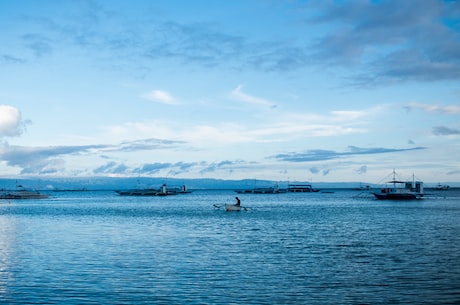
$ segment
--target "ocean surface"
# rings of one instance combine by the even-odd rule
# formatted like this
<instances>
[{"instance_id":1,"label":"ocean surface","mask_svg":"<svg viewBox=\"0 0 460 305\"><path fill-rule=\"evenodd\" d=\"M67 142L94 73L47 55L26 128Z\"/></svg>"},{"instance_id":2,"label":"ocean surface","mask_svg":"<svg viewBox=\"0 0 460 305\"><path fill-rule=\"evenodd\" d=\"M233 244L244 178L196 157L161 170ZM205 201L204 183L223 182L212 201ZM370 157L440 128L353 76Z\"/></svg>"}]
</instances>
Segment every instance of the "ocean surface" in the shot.
<instances>
[{"instance_id":1,"label":"ocean surface","mask_svg":"<svg viewBox=\"0 0 460 305\"><path fill-rule=\"evenodd\" d=\"M197 190L190 194L162 197L127 197L108 191L90 192L54 192L49 199L33 200L0 200L0 304L344 304L460 304L460 192L455 190L433 192L424 199L415 201L376 201L369 193L347 190L334 190L330 192L253 195L238 195L247 211L226 212L221 205L234 202L235 192L229 190L219 191Z\"/></svg>"}]
</instances>

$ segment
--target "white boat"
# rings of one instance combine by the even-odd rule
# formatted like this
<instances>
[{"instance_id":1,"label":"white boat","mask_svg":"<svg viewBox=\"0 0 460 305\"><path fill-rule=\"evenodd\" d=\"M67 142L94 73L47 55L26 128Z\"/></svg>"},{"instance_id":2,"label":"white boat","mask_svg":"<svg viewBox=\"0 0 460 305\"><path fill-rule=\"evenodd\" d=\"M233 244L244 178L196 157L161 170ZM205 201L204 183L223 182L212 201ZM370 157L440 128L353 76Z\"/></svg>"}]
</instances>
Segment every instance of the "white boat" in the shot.
<instances>
[{"instance_id":1,"label":"white boat","mask_svg":"<svg viewBox=\"0 0 460 305\"><path fill-rule=\"evenodd\" d=\"M375 192L373 193L376 198L380 200L406 200L421 199L424 195L423 182L419 181L415 181L415 177L413 177L413 181L400 181L396 180L396 173L393 169L393 180L386 182L389 184L382 188L381 188L380 192Z\"/></svg>"},{"instance_id":2,"label":"white boat","mask_svg":"<svg viewBox=\"0 0 460 305\"><path fill-rule=\"evenodd\" d=\"M450 188L450 186L448 185L443 185L439 183L438 184L436 187L436 190L449 190Z\"/></svg>"},{"instance_id":3,"label":"white boat","mask_svg":"<svg viewBox=\"0 0 460 305\"><path fill-rule=\"evenodd\" d=\"M241 210L241 206L233 204L225 204L225 207L226 211L239 211Z\"/></svg>"},{"instance_id":4,"label":"white boat","mask_svg":"<svg viewBox=\"0 0 460 305\"><path fill-rule=\"evenodd\" d=\"M289 184L288 187L288 191L291 192L303 192L301 193L308 192L319 192L319 190L318 189L314 189L311 184Z\"/></svg>"},{"instance_id":5,"label":"white boat","mask_svg":"<svg viewBox=\"0 0 460 305\"><path fill-rule=\"evenodd\" d=\"M234 191L240 194L274 194L285 193L288 191L285 189L280 189L278 185L276 183L274 186L270 187L256 187L257 182L258 181L254 180L254 187L245 189L236 190Z\"/></svg>"},{"instance_id":6,"label":"white boat","mask_svg":"<svg viewBox=\"0 0 460 305\"><path fill-rule=\"evenodd\" d=\"M138 189L120 190L116 190L116 191L119 195L126 196L164 196L180 194L184 194L191 193L191 191L187 189L188 188L184 185L180 187L173 187L171 188L166 186L166 184L164 184L158 189L150 188Z\"/></svg>"}]
</instances>

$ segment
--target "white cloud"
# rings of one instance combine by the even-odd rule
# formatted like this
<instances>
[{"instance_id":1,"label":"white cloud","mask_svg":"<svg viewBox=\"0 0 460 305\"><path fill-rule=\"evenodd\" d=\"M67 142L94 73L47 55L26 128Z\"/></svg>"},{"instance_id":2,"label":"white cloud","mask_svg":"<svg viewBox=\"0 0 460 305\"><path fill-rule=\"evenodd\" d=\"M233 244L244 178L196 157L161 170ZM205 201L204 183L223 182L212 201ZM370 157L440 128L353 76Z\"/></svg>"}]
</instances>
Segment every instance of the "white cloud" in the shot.
<instances>
[{"instance_id":1,"label":"white cloud","mask_svg":"<svg viewBox=\"0 0 460 305\"><path fill-rule=\"evenodd\" d=\"M0 105L0 137L5 137L5 136L9 137L20 136L24 132L25 128L25 124L22 120L21 112L16 108L12 106L6 105Z\"/></svg>"},{"instance_id":2,"label":"white cloud","mask_svg":"<svg viewBox=\"0 0 460 305\"><path fill-rule=\"evenodd\" d=\"M152 91L143 95L142 94L142 98L152 101L170 105L176 105L180 104L177 100L177 99L172 96L169 92L161 90L152 90Z\"/></svg>"},{"instance_id":3,"label":"white cloud","mask_svg":"<svg viewBox=\"0 0 460 305\"><path fill-rule=\"evenodd\" d=\"M115 125L107 126L103 129L102 138L103 138L112 143L116 143L121 141L132 140L136 140L140 139L149 138L153 135L165 139L177 139L177 133L172 125L171 121L163 120L155 120L157 121L143 122L127 122L119 125Z\"/></svg>"},{"instance_id":4,"label":"white cloud","mask_svg":"<svg viewBox=\"0 0 460 305\"><path fill-rule=\"evenodd\" d=\"M459 115L460 113L460 106L454 105L441 106L432 104L410 103L410 104L405 107L405 108L409 110L414 109L421 109L427 112L444 114L453 115Z\"/></svg>"},{"instance_id":5,"label":"white cloud","mask_svg":"<svg viewBox=\"0 0 460 305\"><path fill-rule=\"evenodd\" d=\"M332 116L332 120L337 121L352 121L360 119L369 115L369 111L331 111Z\"/></svg>"},{"instance_id":6,"label":"white cloud","mask_svg":"<svg viewBox=\"0 0 460 305\"><path fill-rule=\"evenodd\" d=\"M273 108L277 107L276 106L276 104L266 99L255 96L250 95L242 91L242 85L239 85L231 92L231 96L237 99L238 100L251 104L261 106L265 106Z\"/></svg>"}]
</instances>

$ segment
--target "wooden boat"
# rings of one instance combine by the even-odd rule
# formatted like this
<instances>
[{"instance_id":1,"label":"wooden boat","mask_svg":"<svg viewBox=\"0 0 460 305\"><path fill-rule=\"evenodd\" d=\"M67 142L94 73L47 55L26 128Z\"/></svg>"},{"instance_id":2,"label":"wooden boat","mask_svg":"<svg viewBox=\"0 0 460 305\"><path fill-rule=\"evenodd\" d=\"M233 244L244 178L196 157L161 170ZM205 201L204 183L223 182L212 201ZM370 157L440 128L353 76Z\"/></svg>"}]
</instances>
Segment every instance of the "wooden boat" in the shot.
<instances>
[{"instance_id":1,"label":"wooden boat","mask_svg":"<svg viewBox=\"0 0 460 305\"><path fill-rule=\"evenodd\" d=\"M380 200L409 200L420 199L424 196L423 187L423 182L419 181L415 181L415 176L412 181L400 181L396 180L396 174L393 169L393 180L386 182L390 184L390 185L384 187L378 192L373 193L376 198Z\"/></svg>"},{"instance_id":2,"label":"wooden boat","mask_svg":"<svg viewBox=\"0 0 460 305\"><path fill-rule=\"evenodd\" d=\"M225 207L226 211L239 211L241 210L241 206L233 204L225 204Z\"/></svg>"}]
</instances>

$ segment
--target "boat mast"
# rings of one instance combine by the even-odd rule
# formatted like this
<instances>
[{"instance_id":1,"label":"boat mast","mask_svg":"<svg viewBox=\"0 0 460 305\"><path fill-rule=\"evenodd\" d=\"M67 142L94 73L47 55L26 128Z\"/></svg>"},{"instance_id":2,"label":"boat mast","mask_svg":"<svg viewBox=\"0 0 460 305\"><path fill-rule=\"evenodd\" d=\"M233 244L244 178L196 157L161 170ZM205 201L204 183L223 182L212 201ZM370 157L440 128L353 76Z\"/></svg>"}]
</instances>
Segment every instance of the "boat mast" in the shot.
<instances>
[{"instance_id":1,"label":"boat mast","mask_svg":"<svg viewBox=\"0 0 460 305\"><path fill-rule=\"evenodd\" d=\"M394 168L393 170L393 187L395 190L396 186L396 173Z\"/></svg>"}]
</instances>

